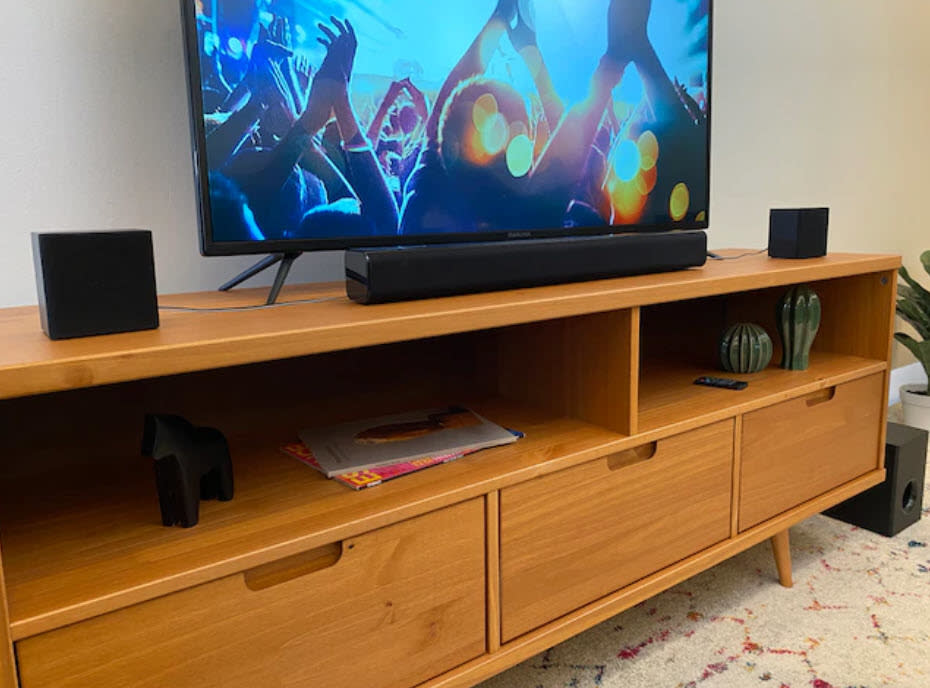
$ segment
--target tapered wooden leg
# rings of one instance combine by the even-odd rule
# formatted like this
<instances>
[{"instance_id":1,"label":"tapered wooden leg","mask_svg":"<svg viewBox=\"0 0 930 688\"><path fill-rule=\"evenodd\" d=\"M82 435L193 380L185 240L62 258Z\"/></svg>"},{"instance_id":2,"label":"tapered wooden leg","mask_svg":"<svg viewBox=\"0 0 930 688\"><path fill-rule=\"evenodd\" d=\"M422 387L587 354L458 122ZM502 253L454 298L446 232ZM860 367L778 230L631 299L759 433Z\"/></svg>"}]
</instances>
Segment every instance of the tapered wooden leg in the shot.
<instances>
[{"instance_id":1,"label":"tapered wooden leg","mask_svg":"<svg viewBox=\"0 0 930 688\"><path fill-rule=\"evenodd\" d=\"M770 538L779 578L780 584L787 588L793 587L792 574L792 569L789 538L789 532L787 529Z\"/></svg>"}]
</instances>

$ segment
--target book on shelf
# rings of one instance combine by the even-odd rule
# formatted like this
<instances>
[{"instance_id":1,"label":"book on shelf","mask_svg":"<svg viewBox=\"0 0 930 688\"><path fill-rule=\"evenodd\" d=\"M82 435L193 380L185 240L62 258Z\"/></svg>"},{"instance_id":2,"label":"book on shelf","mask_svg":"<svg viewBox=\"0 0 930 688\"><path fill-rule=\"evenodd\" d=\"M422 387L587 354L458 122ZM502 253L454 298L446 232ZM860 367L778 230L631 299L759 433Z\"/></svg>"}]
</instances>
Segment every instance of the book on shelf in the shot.
<instances>
[{"instance_id":1,"label":"book on shelf","mask_svg":"<svg viewBox=\"0 0 930 688\"><path fill-rule=\"evenodd\" d=\"M434 457L430 457L358 471L333 476L333 480L357 490L374 487L390 480L435 466L450 462L462 457L465 453ZM325 474L320 467L313 454L303 442L295 442L282 447L282 451L305 464Z\"/></svg>"},{"instance_id":2,"label":"book on shelf","mask_svg":"<svg viewBox=\"0 0 930 688\"><path fill-rule=\"evenodd\" d=\"M326 427L313 428L300 431L300 439L311 451L321 471L329 478L339 475L434 457L460 456L465 453L516 442L517 435L462 406L447 406L348 422Z\"/></svg>"},{"instance_id":3,"label":"book on shelf","mask_svg":"<svg viewBox=\"0 0 930 688\"><path fill-rule=\"evenodd\" d=\"M465 453L516 442L518 436L506 429L489 421L470 410L459 406L448 406L343 423L338 425L308 429L300 432L300 439L310 450L321 471L329 477L429 458L461 456Z\"/></svg>"}]
</instances>

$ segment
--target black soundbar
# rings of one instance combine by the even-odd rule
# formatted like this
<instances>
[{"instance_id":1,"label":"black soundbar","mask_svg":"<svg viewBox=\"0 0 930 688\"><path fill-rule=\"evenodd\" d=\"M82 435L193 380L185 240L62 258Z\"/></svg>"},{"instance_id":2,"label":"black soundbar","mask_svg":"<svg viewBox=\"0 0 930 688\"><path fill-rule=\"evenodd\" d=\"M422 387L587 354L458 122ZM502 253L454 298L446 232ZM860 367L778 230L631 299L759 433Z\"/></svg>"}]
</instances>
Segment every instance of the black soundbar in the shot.
<instances>
[{"instance_id":1,"label":"black soundbar","mask_svg":"<svg viewBox=\"0 0 930 688\"><path fill-rule=\"evenodd\" d=\"M599 279L675 270L704 265L706 260L707 240L703 230L655 233L627 234L497 242L361 249L352 249L345 252L347 296L358 303L371 304Z\"/></svg>"}]
</instances>

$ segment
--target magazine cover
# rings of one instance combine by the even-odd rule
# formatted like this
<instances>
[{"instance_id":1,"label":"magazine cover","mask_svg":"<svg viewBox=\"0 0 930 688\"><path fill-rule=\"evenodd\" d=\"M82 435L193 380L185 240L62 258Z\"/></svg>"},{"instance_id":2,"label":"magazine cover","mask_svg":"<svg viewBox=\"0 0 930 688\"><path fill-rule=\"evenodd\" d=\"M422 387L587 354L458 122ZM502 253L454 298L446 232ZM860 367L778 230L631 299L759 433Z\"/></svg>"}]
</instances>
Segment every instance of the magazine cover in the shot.
<instances>
[{"instance_id":1,"label":"magazine cover","mask_svg":"<svg viewBox=\"0 0 930 688\"><path fill-rule=\"evenodd\" d=\"M412 461L378 467L334 476L334 480L352 488L358 490L377 486L384 482L434 466L446 463L460 458L465 454L455 454L439 457L428 457ZM282 451L318 471L323 472L311 451L301 441L281 447Z\"/></svg>"},{"instance_id":2,"label":"magazine cover","mask_svg":"<svg viewBox=\"0 0 930 688\"><path fill-rule=\"evenodd\" d=\"M514 442L519 438L511 432L462 407L452 406L393 415L301 431L300 438L313 454L320 469L327 477L431 457L449 456Z\"/></svg>"}]
</instances>

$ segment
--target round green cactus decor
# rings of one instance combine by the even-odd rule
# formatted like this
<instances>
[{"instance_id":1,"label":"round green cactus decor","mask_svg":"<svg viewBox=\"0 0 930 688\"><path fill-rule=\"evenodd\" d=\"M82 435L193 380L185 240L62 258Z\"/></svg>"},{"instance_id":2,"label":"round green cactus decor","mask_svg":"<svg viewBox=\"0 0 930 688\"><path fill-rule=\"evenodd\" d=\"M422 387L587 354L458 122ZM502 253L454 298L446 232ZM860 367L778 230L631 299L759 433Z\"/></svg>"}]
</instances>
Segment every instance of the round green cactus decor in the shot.
<instances>
[{"instance_id":1,"label":"round green cactus decor","mask_svg":"<svg viewBox=\"0 0 930 688\"><path fill-rule=\"evenodd\" d=\"M799 285L792 288L779 300L776 311L776 320L783 348L782 368L789 370L806 370L809 365L809 354L821 322L822 309L819 297L811 288L805 285Z\"/></svg>"},{"instance_id":2,"label":"round green cactus decor","mask_svg":"<svg viewBox=\"0 0 930 688\"><path fill-rule=\"evenodd\" d=\"M729 327L721 337L719 349L721 365L725 371L735 373L755 373L764 369L770 363L773 353L773 346L771 338L761 326L749 323L741 323Z\"/></svg>"}]
</instances>

